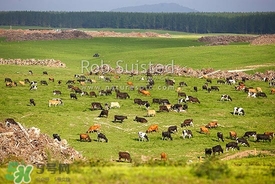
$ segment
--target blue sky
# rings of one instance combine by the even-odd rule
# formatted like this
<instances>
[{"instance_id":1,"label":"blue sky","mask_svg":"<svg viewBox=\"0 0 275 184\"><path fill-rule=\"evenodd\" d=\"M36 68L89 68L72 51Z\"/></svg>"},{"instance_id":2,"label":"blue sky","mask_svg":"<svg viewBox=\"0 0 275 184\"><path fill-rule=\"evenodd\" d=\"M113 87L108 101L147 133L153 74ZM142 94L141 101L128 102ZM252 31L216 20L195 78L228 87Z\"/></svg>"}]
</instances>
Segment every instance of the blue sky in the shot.
<instances>
[{"instance_id":1,"label":"blue sky","mask_svg":"<svg viewBox=\"0 0 275 184\"><path fill-rule=\"evenodd\" d=\"M132 6L136 6L148 4L169 3L176 3L182 6L197 10L203 12L264 12L271 11L275 12L275 0L168 0L106 0L0 0L0 11L109 11L113 9L118 8Z\"/></svg>"}]
</instances>

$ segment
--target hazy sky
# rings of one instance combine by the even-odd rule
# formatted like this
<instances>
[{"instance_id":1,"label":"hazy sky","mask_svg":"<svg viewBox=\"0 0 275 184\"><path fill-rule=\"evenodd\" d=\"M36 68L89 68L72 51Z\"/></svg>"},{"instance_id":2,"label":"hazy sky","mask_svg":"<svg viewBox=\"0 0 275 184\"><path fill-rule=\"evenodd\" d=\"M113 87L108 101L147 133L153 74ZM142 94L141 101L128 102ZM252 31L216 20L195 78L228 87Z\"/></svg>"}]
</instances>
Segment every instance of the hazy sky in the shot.
<instances>
[{"instance_id":1,"label":"hazy sky","mask_svg":"<svg viewBox=\"0 0 275 184\"><path fill-rule=\"evenodd\" d=\"M109 11L113 9L118 8L132 6L137 6L147 4L170 3L176 3L183 6L200 11L207 12L262 12L271 11L275 12L275 0L0 0L0 11L64 11Z\"/></svg>"}]
</instances>

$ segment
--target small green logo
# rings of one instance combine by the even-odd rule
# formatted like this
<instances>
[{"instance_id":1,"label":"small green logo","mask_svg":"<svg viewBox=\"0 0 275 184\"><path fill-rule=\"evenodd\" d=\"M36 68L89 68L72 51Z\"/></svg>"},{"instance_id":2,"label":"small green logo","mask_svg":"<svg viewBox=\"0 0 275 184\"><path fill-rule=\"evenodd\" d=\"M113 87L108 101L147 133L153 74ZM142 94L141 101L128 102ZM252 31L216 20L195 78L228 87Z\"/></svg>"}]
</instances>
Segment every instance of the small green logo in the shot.
<instances>
[{"instance_id":1,"label":"small green logo","mask_svg":"<svg viewBox=\"0 0 275 184\"><path fill-rule=\"evenodd\" d=\"M10 181L12 181L16 184L21 184L22 182L26 183L30 183L31 182L31 178L30 175L33 169L33 166L31 165L24 165L20 164L17 162L9 162L9 164L7 170L7 174L5 176L6 179Z\"/></svg>"}]
</instances>

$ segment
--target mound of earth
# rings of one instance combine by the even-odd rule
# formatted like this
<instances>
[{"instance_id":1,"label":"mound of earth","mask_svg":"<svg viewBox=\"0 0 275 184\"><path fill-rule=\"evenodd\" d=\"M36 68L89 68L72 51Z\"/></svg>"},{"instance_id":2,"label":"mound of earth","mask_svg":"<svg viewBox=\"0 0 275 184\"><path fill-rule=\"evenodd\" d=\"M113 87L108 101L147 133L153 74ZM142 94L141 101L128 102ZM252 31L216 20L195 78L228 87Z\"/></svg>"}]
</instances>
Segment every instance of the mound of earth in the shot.
<instances>
[{"instance_id":1,"label":"mound of earth","mask_svg":"<svg viewBox=\"0 0 275 184\"><path fill-rule=\"evenodd\" d=\"M221 35L217 36L207 36L199 38L198 41L208 43L208 45L227 45L233 42L247 42L249 43L258 37L259 36L244 36L226 35Z\"/></svg>"},{"instance_id":2,"label":"mound of earth","mask_svg":"<svg viewBox=\"0 0 275 184\"><path fill-rule=\"evenodd\" d=\"M52 138L45 134L40 133L40 129L33 127L26 129L18 122L8 123L9 124L0 123L0 159L0 163L4 163L11 160L15 158L19 161L23 161L28 164L45 164L49 161L54 161L48 159L52 158L56 161L59 161L63 163L71 163L76 160L85 160L85 158L77 151L70 147L65 139L61 139L61 141Z\"/></svg>"},{"instance_id":3,"label":"mound of earth","mask_svg":"<svg viewBox=\"0 0 275 184\"><path fill-rule=\"evenodd\" d=\"M63 31L57 30L20 30L22 29L14 30L8 30L0 29L0 37L5 37L6 39L6 41L18 41L37 40L51 40L70 39L89 39L93 37L89 35L82 31L76 30L61 30Z\"/></svg>"},{"instance_id":4,"label":"mound of earth","mask_svg":"<svg viewBox=\"0 0 275 184\"><path fill-rule=\"evenodd\" d=\"M42 59L44 60L38 59L39 60L33 59L6 59L0 58L0 65L36 65L52 67L66 67L66 64L60 61L61 60L47 59Z\"/></svg>"},{"instance_id":5,"label":"mound of earth","mask_svg":"<svg viewBox=\"0 0 275 184\"><path fill-rule=\"evenodd\" d=\"M251 42L252 45L264 45L275 44L275 34L270 34L272 35L264 35L260 36L253 40Z\"/></svg>"}]
</instances>

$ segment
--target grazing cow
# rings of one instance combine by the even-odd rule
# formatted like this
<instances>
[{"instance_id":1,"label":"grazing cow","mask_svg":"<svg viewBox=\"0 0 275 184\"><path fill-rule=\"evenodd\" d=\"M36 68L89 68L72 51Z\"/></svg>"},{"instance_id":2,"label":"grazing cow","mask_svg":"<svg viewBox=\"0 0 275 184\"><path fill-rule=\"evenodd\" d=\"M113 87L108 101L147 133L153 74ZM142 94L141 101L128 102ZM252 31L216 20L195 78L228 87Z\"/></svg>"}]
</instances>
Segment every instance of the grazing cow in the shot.
<instances>
[{"instance_id":1,"label":"grazing cow","mask_svg":"<svg viewBox=\"0 0 275 184\"><path fill-rule=\"evenodd\" d=\"M164 152L163 152L159 155L161 156L161 160L162 160L166 161L167 159L167 154Z\"/></svg>"},{"instance_id":2,"label":"grazing cow","mask_svg":"<svg viewBox=\"0 0 275 184\"><path fill-rule=\"evenodd\" d=\"M256 91L259 92L263 92L261 88L260 87L256 87Z\"/></svg>"},{"instance_id":3,"label":"grazing cow","mask_svg":"<svg viewBox=\"0 0 275 184\"><path fill-rule=\"evenodd\" d=\"M76 94L72 93L70 93L70 98L73 99L77 99L77 98Z\"/></svg>"},{"instance_id":4,"label":"grazing cow","mask_svg":"<svg viewBox=\"0 0 275 184\"><path fill-rule=\"evenodd\" d=\"M196 93L198 90L197 86L194 86L193 88Z\"/></svg>"},{"instance_id":5,"label":"grazing cow","mask_svg":"<svg viewBox=\"0 0 275 184\"><path fill-rule=\"evenodd\" d=\"M275 94L275 89L273 87L270 91L271 94Z\"/></svg>"},{"instance_id":6,"label":"grazing cow","mask_svg":"<svg viewBox=\"0 0 275 184\"><path fill-rule=\"evenodd\" d=\"M235 114L240 115L245 115L244 109L241 107L234 107L233 111L233 115L237 115Z\"/></svg>"},{"instance_id":7,"label":"grazing cow","mask_svg":"<svg viewBox=\"0 0 275 184\"><path fill-rule=\"evenodd\" d=\"M48 75L47 71L43 71L43 75Z\"/></svg>"},{"instance_id":8,"label":"grazing cow","mask_svg":"<svg viewBox=\"0 0 275 184\"><path fill-rule=\"evenodd\" d=\"M139 94L140 93L146 96L150 96L150 92L146 90L139 90Z\"/></svg>"},{"instance_id":9,"label":"grazing cow","mask_svg":"<svg viewBox=\"0 0 275 184\"><path fill-rule=\"evenodd\" d=\"M257 90L253 88L248 88L248 92L251 93L257 93Z\"/></svg>"},{"instance_id":10,"label":"grazing cow","mask_svg":"<svg viewBox=\"0 0 275 184\"><path fill-rule=\"evenodd\" d=\"M80 134L80 141L83 142L91 142L91 139L89 135L87 134Z\"/></svg>"},{"instance_id":11,"label":"grazing cow","mask_svg":"<svg viewBox=\"0 0 275 184\"><path fill-rule=\"evenodd\" d=\"M256 92L256 97L263 97L267 98L267 95L263 92L258 92L257 94Z\"/></svg>"},{"instance_id":12,"label":"grazing cow","mask_svg":"<svg viewBox=\"0 0 275 184\"><path fill-rule=\"evenodd\" d=\"M256 137L256 142L259 142L260 140L267 141L271 142L271 136L264 134L257 134Z\"/></svg>"},{"instance_id":13,"label":"grazing cow","mask_svg":"<svg viewBox=\"0 0 275 184\"><path fill-rule=\"evenodd\" d=\"M23 86L25 86L25 82L23 81L19 81L19 84Z\"/></svg>"},{"instance_id":14,"label":"grazing cow","mask_svg":"<svg viewBox=\"0 0 275 184\"><path fill-rule=\"evenodd\" d=\"M11 78L5 78L4 82L7 82L5 83L10 82L11 84L12 80Z\"/></svg>"},{"instance_id":15,"label":"grazing cow","mask_svg":"<svg viewBox=\"0 0 275 184\"><path fill-rule=\"evenodd\" d=\"M274 137L274 132L264 132L265 135L269 135L273 140Z\"/></svg>"},{"instance_id":16,"label":"grazing cow","mask_svg":"<svg viewBox=\"0 0 275 184\"><path fill-rule=\"evenodd\" d=\"M159 107L159 112L164 112L165 111L169 112L169 110L167 106L166 105L162 105L160 106Z\"/></svg>"},{"instance_id":17,"label":"grazing cow","mask_svg":"<svg viewBox=\"0 0 275 184\"><path fill-rule=\"evenodd\" d=\"M116 98L121 99L123 99L130 98L129 94L125 92L119 92L116 94Z\"/></svg>"},{"instance_id":18,"label":"grazing cow","mask_svg":"<svg viewBox=\"0 0 275 184\"><path fill-rule=\"evenodd\" d=\"M75 80L69 80L65 83L68 84L75 84Z\"/></svg>"},{"instance_id":19,"label":"grazing cow","mask_svg":"<svg viewBox=\"0 0 275 184\"><path fill-rule=\"evenodd\" d=\"M166 132L162 132L162 140L165 140L167 137L167 141L168 139L173 140L170 132L168 131Z\"/></svg>"},{"instance_id":20,"label":"grazing cow","mask_svg":"<svg viewBox=\"0 0 275 184\"><path fill-rule=\"evenodd\" d=\"M168 127L168 131L169 133L173 133L177 132L177 126L175 125Z\"/></svg>"},{"instance_id":21,"label":"grazing cow","mask_svg":"<svg viewBox=\"0 0 275 184\"><path fill-rule=\"evenodd\" d=\"M26 79L24 79L25 84L26 83L30 83L30 81L27 77Z\"/></svg>"},{"instance_id":22,"label":"grazing cow","mask_svg":"<svg viewBox=\"0 0 275 184\"><path fill-rule=\"evenodd\" d=\"M212 90L219 91L219 87L217 86L211 86L210 89Z\"/></svg>"},{"instance_id":23,"label":"grazing cow","mask_svg":"<svg viewBox=\"0 0 275 184\"><path fill-rule=\"evenodd\" d=\"M43 80L41 80L40 83L42 85L48 85L47 81Z\"/></svg>"},{"instance_id":24,"label":"grazing cow","mask_svg":"<svg viewBox=\"0 0 275 184\"><path fill-rule=\"evenodd\" d=\"M211 156L212 152L212 148L205 148L205 156Z\"/></svg>"},{"instance_id":25,"label":"grazing cow","mask_svg":"<svg viewBox=\"0 0 275 184\"><path fill-rule=\"evenodd\" d=\"M157 132L158 130L158 125L156 124L152 125L146 130L146 134L147 133Z\"/></svg>"},{"instance_id":26,"label":"grazing cow","mask_svg":"<svg viewBox=\"0 0 275 184\"><path fill-rule=\"evenodd\" d=\"M248 139L246 139L242 137L243 138L236 138L236 142L239 144L240 144L244 146L250 147L250 145L247 140Z\"/></svg>"},{"instance_id":27,"label":"grazing cow","mask_svg":"<svg viewBox=\"0 0 275 184\"><path fill-rule=\"evenodd\" d=\"M217 151L218 154L223 153L223 149L222 149L221 145L217 145L213 147L212 146L212 151L214 156Z\"/></svg>"},{"instance_id":28,"label":"grazing cow","mask_svg":"<svg viewBox=\"0 0 275 184\"><path fill-rule=\"evenodd\" d=\"M124 119L128 119L127 116L119 115L114 115L114 122L118 121L117 120L121 122L122 123Z\"/></svg>"},{"instance_id":29,"label":"grazing cow","mask_svg":"<svg viewBox=\"0 0 275 184\"><path fill-rule=\"evenodd\" d=\"M6 119L5 120L6 126L9 127L10 127L10 124L17 125L17 122L12 118L8 118Z\"/></svg>"},{"instance_id":30,"label":"grazing cow","mask_svg":"<svg viewBox=\"0 0 275 184\"><path fill-rule=\"evenodd\" d=\"M30 99L30 105L36 106L36 104L34 100L35 99Z\"/></svg>"},{"instance_id":31,"label":"grazing cow","mask_svg":"<svg viewBox=\"0 0 275 184\"><path fill-rule=\"evenodd\" d=\"M87 93L89 92L83 91L82 92L80 95L82 96L86 95L86 96L90 95Z\"/></svg>"},{"instance_id":32,"label":"grazing cow","mask_svg":"<svg viewBox=\"0 0 275 184\"><path fill-rule=\"evenodd\" d=\"M249 131L245 132L245 133L243 137L248 137L246 138L252 137L256 137L256 133L257 135L256 131Z\"/></svg>"},{"instance_id":33,"label":"grazing cow","mask_svg":"<svg viewBox=\"0 0 275 184\"><path fill-rule=\"evenodd\" d=\"M120 152L118 153L119 155L119 161L121 161L121 159L124 159L124 161L128 160L131 164L132 160L129 152Z\"/></svg>"},{"instance_id":34,"label":"grazing cow","mask_svg":"<svg viewBox=\"0 0 275 184\"><path fill-rule=\"evenodd\" d=\"M240 149L237 142L230 142L226 144L226 151L229 151L229 149L236 150L234 149L240 150Z\"/></svg>"},{"instance_id":35,"label":"grazing cow","mask_svg":"<svg viewBox=\"0 0 275 184\"><path fill-rule=\"evenodd\" d=\"M218 127L218 123L216 122L210 122L204 127L209 128L214 128Z\"/></svg>"},{"instance_id":36,"label":"grazing cow","mask_svg":"<svg viewBox=\"0 0 275 184\"><path fill-rule=\"evenodd\" d=\"M56 140L61 141L60 135L58 134L53 134L53 139L58 139Z\"/></svg>"},{"instance_id":37,"label":"grazing cow","mask_svg":"<svg viewBox=\"0 0 275 184\"><path fill-rule=\"evenodd\" d=\"M223 133L221 132L217 132L218 141L222 140L222 142L224 142Z\"/></svg>"},{"instance_id":38,"label":"grazing cow","mask_svg":"<svg viewBox=\"0 0 275 184\"><path fill-rule=\"evenodd\" d=\"M178 97L186 97L186 93L182 92L178 92Z\"/></svg>"},{"instance_id":39,"label":"grazing cow","mask_svg":"<svg viewBox=\"0 0 275 184\"><path fill-rule=\"evenodd\" d=\"M134 101L135 104L139 104L143 101L139 98L135 98ZM154 102L153 101L153 103L154 103Z\"/></svg>"},{"instance_id":40,"label":"grazing cow","mask_svg":"<svg viewBox=\"0 0 275 184\"><path fill-rule=\"evenodd\" d=\"M165 79L165 82L167 86L173 86L175 83L173 80L169 79Z\"/></svg>"},{"instance_id":41,"label":"grazing cow","mask_svg":"<svg viewBox=\"0 0 275 184\"><path fill-rule=\"evenodd\" d=\"M229 95L225 94L224 94L222 95L221 96L220 101L232 101L232 99Z\"/></svg>"},{"instance_id":42,"label":"grazing cow","mask_svg":"<svg viewBox=\"0 0 275 184\"><path fill-rule=\"evenodd\" d=\"M187 83L185 82L179 82L179 85L180 87L187 86Z\"/></svg>"},{"instance_id":43,"label":"grazing cow","mask_svg":"<svg viewBox=\"0 0 275 184\"><path fill-rule=\"evenodd\" d=\"M248 92L248 96L246 97L251 97L256 98L257 97L257 93L252 92Z\"/></svg>"},{"instance_id":44,"label":"grazing cow","mask_svg":"<svg viewBox=\"0 0 275 184\"><path fill-rule=\"evenodd\" d=\"M100 102L92 102L91 105L91 109L94 110L103 110L103 108Z\"/></svg>"},{"instance_id":45,"label":"grazing cow","mask_svg":"<svg viewBox=\"0 0 275 184\"><path fill-rule=\"evenodd\" d=\"M140 141L145 141L143 140L149 141L149 139L146 133L142 132L138 132L139 140Z\"/></svg>"},{"instance_id":46,"label":"grazing cow","mask_svg":"<svg viewBox=\"0 0 275 184\"><path fill-rule=\"evenodd\" d=\"M142 123L147 123L148 122L145 118L139 117L136 116L134 120L135 121Z\"/></svg>"},{"instance_id":47,"label":"grazing cow","mask_svg":"<svg viewBox=\"0 0 275 184\"><path fill-rule=\"evenodd\" d=\"M156 115L156 111L154 110L147 110L147 117L151 117Z\"/></svg>"},{"instance_id":48,"label":"grazing cow","mask_svg":"<svg viewBox=\"0 0 275 184\"><path fill-rule=\"evenodd\" d=\"M54 78L50 77L49 79L48 77L48 80L54 82Z\"/></svg>"},{"instance_id":49,"label":"grazing cow","mask_svg":"<svg viewBox=\"0 0 275 184\"><path fill-rule=\"evenodd\" d=\"M223 80L217 80L217 84L225 84L225 81Z\"/></svg>"},{"instance_id":50,"label":"grazing cow","mask_svg":"<svg viewBox=\"0 0 275 184\"><path fill-rule=\"evenodd\" d=\"M93 124L95 125L90 126L88 130L87 129L86 133L91 133L98 132L100 130L101 126L102 125L97 124Z\"/></svg>"},{"instance_id":51,"label":"grazing cow","mask_svg":"<svg viewBox=\"0 0 275 184\"><path fill-rule=\"evenodd\" d=\"M53 95L61 95L61 91L57 90L54 90L53 93Z\"/></svg>"},{"instance_id":52,"label":"grazing cow","mask_svg":"<svg viewBox=\"0 0 275 184\"><path fill-rule=\"evenodd\" d=\"M92 90L89 94L90 97L97 97L96 93L93 91Z\"/></svg>"},{"instance_id":53,"label":"grazing cow","mask_svg":"<svg viewBox=\"0 0 275 184\"><path fill-rule=\"evenodd\" d=\"M117 102L111 102L110 104L110 108L120 108L120 104Z\"/></svg>"},{"instance_id":54,"label":"grazing cow","mask_svg":"<svg viewBox=\"0 0 275 184\"><path fill-rule=\"evenodd\" d=\"M127 81L127 85L132 86L133 86L133 82L129 81Z\"/></svg>"},{"instance_id":55,"label":"grazing cow","mask_svg":"<svg viewBox=\"0 0 275 184\"><path fill-rule=\"evenodd\" d=\"M198 98L190 96L186 96L185 101L185 102L189 102L187 101L194 103L200 103L200 100L199 102Z\"/></svg>"},{"instance_id":56,"label":"grazing cow","mask_svg":"<svg viewBox=\"0 0 275 184\"><path fill-rule=\"evenodd\" d=\"M48 106L51 107L53 104L56 108L57 105L62 105L63 103L64 102L60 99L59 98L55 99L49 100Z\"/></svg>"},{"instance_id":57,"label":"grazing cow","mask_svg":"<svg viewBox=\"0 0 275 184\"><path fill-rule=\"evenodd\" d=\"M200 133L206 134L210 134L209 129L204 126L202 127L200 127Z\"/></svg>"},{"instance_id":58,"label":"grazing cow","mask_svg":"<svg viewBox=\"0 0 275 184\"><path fill-rule=\"evenodd\" d=\"M208 83L207 83L202 86L202 90L208 90Z\"/></svg>"},{"instance_id":59,"label":"grazing cow","mask_svg":"<svg viewBox=\"0 0 275 184\"><path fill-rule=\"evenodd\" d=\"M190 139L192 137L193 137L192 131L190 130L183 130L182 132L182 136L184 140L186 136L187 137Z\"/></svg>"},{"instance_id":60,"label":"grazing cow","mask_svg":"<svg viewBox=\"0 0 275 184\"><path fill-rule=\"evenodd\" d=\"M158 98L154 98L152 99L152 103L158 103L159 104L161 99ZM274 90L275 91L275 90ZM275 92L274 93L275 93Z\"/></svg>"},{"instance_id":61,"label":"grazing cow","mask_svg":"<svg viewBox=\"0 0 275 184\"><path fill-rule=\"evenodd\" d=\"M97 139L99 143L102 139L103 140L107 143L108 143L108 139L107 138L104 134L99 132L97 136Z\"/></svg>"},{"instance_id":62,"label":"grazing cow","mask_svg":"<svg viewBox=\"0 0 275 184\"><path fill-rule=\"evenodd\" d=\"M159 104L164 105L171 104L168 99L160 99Z\"/></svg>"},{"instance_id":63,"label":"grazing cow","mask_svg":"<svg viewBox=\"0 0 275 184\"><path fill-rule=\"evenodd\" d=\"M234 131L230 131L229 134L230 139L232 139L236 140L237 136L237 133Z\"/></svg>"},{"instance_id":64,"label":"grazing cow","mask_svg":"<svg viewBox=\"0 0 275 184\"><path fill-rule=\"evenodd\" d=\"M181 123L181 127L191 126L194 127L193 120L194 119L186 119L182 122L184 123Z\"/></svg>"},{"instance_id":65,"label":"grazing cow","mask_svg":"<svg viewBox=\"0 0 275 184\"><path fill-rule=\"evenodd\" d=\"M108 115L108 112L110 111L106 110L102 110L99 115L98 117L106 117L107 119Z\"/></svg>"},{"instance_id":66,"label":"grazing cow","mask_svg":"<svg viewBox=\"0 0 275 184\"><path fill-rule=\"evenodd\" d=\"M38 89L36 85L32 85L29 90L37 90Z\"/></svg>"}]
</instances>

